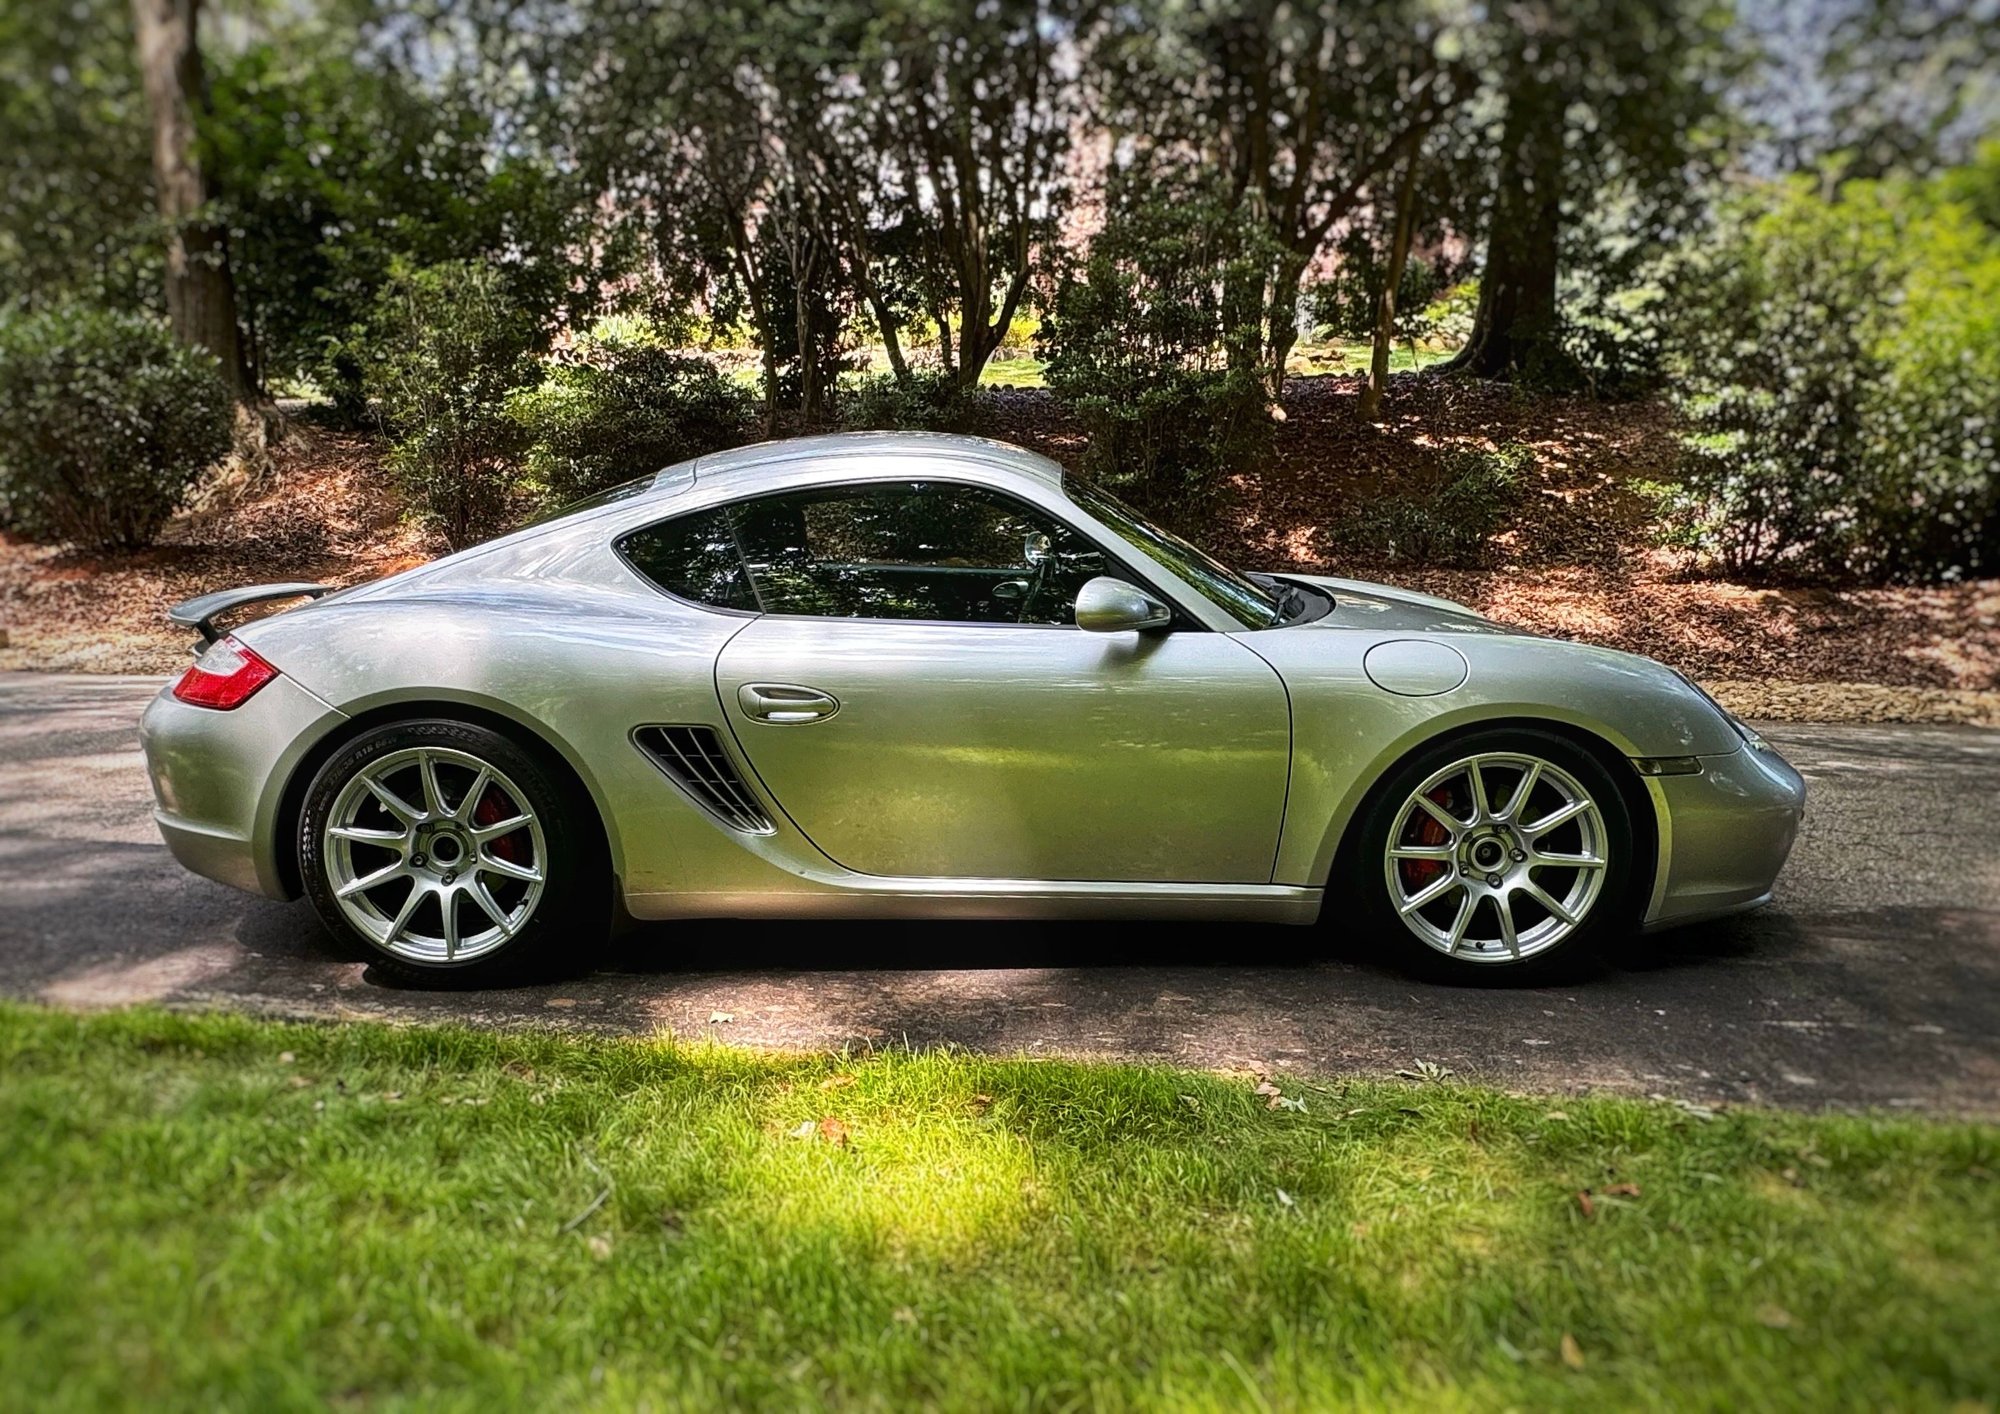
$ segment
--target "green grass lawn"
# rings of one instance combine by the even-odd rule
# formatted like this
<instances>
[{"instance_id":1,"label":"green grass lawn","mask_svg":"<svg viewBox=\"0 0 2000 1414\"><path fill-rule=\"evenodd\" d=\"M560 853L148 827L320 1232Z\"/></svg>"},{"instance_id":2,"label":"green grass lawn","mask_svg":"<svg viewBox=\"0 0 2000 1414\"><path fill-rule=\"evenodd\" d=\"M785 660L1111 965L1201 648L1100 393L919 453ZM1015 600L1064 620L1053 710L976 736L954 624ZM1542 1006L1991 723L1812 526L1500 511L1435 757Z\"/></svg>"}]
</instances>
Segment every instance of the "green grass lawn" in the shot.
<instances>
[{"instance_id":1,"label":"green grass lawn","mask_svg":"<svg viewBox=\"0 0 2000 1414\"><path fill-rule=\"evenodd\" d=\"M1524 1099L1451 1082L1282 1085L1278 1108L1247 1081L1153 1068L903 1054L778 1058L719 1047L366 1026L310 1027L141 1011L86 1018L0 1006L0 1405L279 1409L320 1404L669 1408L683 1405L1218 1408L1987 1407L2000 1395L2000 1145L1992 1128L1899 1120L1723 1113L1615 1099Z\"/></svg>"}]
</instances>

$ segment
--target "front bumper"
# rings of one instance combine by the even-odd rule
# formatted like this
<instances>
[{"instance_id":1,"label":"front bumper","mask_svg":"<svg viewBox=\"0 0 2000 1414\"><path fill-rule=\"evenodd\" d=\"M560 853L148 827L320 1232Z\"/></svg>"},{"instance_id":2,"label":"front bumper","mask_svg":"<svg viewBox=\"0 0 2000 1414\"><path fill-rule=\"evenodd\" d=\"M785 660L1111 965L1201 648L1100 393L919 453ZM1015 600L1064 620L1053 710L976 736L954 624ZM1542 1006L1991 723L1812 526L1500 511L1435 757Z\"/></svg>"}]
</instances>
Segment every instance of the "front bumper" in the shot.
<instances>
[{"instance_id":1,"label":"front bumper","mask_svg":"<svg viewBox=\"0 0 2000 1414\"><path fill-rule=\"evenodd\" d=\"M166 688L154 699L141 720L140 735L156 803L155 820L172 855L191 871L240 889L281 900L294 895L279 864L277 814L286 783L310 747L344 716L287 677L278 676L235 710L218 711L182 703Z\"/></svg>"},{"instance_id":2,"label":"front bumper","mask_svg":"<svg viewBox=\"0 0 2000 1414\"><path fill-rule=\"evenodd\" d=\"M1766 903L1796 838L1806 799L1806 785L1799 773L1776 752L1760 742L1727 755L1702 757L1700 773L1648 778L1660 827L1660 866L1645 921L1648 927L1664 927L1743 911Z\"/></svg>"}]
</instances>

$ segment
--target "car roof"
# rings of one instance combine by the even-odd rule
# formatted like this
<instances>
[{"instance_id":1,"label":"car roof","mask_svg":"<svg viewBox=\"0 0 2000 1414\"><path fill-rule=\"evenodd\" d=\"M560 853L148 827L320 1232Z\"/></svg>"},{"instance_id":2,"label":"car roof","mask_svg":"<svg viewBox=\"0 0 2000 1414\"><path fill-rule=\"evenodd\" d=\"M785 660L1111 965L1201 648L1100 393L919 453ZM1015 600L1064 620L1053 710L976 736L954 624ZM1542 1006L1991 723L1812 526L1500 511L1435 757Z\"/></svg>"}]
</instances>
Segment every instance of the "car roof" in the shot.
<instances>
[{"instance_id":1,"label":"car roof","mask_svg":"<svg viewBox=\"0 0 2000 1414\"><path fill-rule=\"evenodd\" d=\"M1064 474L1060 465L1047 457L992 439L955 434L907 432L858 432L823 434L755 444L701 456L691 466L696 486L753 479L758 474L787 470L797 462L857 458L876 460L905 457L934 461L945 460L1029 476L1059 487ZM685 487L684 481L679 488L662 485L658 491L664 495Z\"/></svg>"}]
</instances>

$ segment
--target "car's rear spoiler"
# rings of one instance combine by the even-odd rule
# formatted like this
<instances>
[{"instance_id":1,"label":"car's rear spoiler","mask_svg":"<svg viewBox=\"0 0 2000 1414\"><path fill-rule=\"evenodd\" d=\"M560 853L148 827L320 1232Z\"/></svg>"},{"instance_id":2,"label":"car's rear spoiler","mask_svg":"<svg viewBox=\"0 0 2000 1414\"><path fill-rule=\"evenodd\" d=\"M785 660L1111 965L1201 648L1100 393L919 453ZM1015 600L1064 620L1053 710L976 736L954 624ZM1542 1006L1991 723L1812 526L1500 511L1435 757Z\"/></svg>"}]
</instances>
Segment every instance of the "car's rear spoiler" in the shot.
<instances>
[{"instance_id":1,"label":"car's rear spoiler","mask_svg":"<svg viewBox=\"0 0 2000 1414\"><path fill-rule=\"evenodd\" d=\"M295 582L243 587L202 595L177 604L168 610L167 619L175 626L197 630L205 644L215 642L221 635L213 621L233 609L255 604L298 597L317 598L329 592L328 586L312 583Z\"/></svg>"}]
</instances>

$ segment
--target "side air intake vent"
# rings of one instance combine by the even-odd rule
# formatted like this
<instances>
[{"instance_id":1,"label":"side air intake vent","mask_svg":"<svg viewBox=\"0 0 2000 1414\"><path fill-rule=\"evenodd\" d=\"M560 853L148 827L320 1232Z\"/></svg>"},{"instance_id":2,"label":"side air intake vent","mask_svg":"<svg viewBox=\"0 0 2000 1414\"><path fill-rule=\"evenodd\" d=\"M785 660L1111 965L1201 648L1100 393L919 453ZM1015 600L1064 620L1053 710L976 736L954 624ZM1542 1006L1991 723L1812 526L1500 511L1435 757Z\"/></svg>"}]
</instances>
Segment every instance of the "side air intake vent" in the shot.
<instances>
[{"instance_id":1,"label":"side air intake vent","mask_svg":"<svg viewBox=\"0 0 2000 1414\"><path fill-rule=\"evenodd\" d=\"M746 787L712 727L694 725L641 726L634 734L634 742L662 771L696 801L728 827L745 833L766 834L774 832L774 824Z\"/></svg>"}]
</instances>

